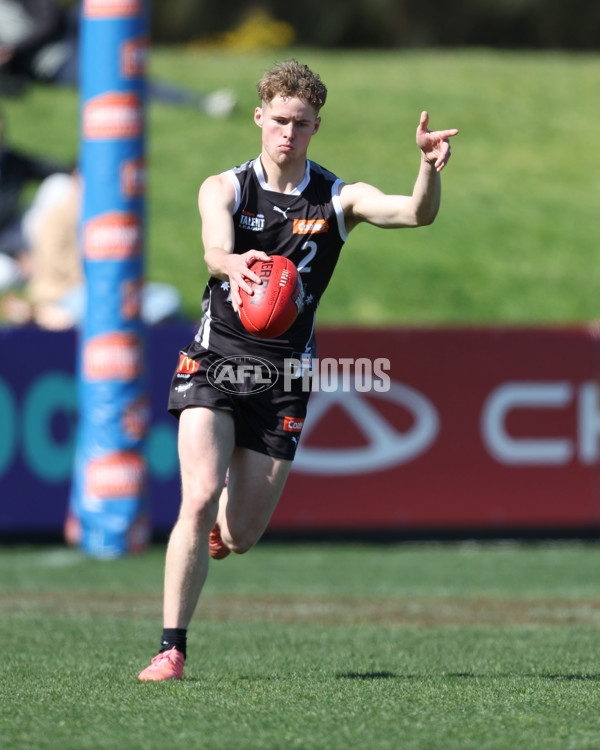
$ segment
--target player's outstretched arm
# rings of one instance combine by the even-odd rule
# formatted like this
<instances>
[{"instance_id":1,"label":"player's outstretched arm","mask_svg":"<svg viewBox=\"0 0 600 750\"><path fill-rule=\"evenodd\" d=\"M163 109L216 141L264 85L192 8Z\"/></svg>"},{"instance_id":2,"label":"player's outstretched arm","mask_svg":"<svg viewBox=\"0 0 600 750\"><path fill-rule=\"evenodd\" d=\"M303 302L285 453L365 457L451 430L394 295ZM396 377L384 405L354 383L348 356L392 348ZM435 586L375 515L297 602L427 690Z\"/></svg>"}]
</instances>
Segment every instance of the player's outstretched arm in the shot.
<instances>
[{"instance_id":1,"label":"player's outstretched arm","mask_svg":"<svg viewBox=\"0 0 600 750\"><path fill-rule=\"evenodd\" d=\"M249 294L253 294L252 287L247 283L248 279L260 285L261 279L247 267L257 258L267 260L268 256L263 251L251 250L243 254L234 254L234 231L232 215L235 198L235 190L228 178L222 175L215 175L206 179L200 188L198 202L202 223L202 239L204 247L204 259L211 276L230 282L231 297L233 308L237 312L241 303L239 288L243 289Z\"/></svg>"},{"instance_id":2,"label":"player's outstretched arm","mask_svg":"<svg viewBox=\"0 0 600 750\"><path fill-rule=\"evenodd\" d=\"M340 196L348 231L362 221L384 228L418 227L432 223L436 216L440 205L441 189L440 173L448 161L450 154L449 138L459 132L455 129L432 132L428 130L428 113L424 111L421 116L416 135L417 144L421 150L421 161L418 175L411 195L389 195L366 183L354 183L343 186Z\"/></svg>"}]
</instances>

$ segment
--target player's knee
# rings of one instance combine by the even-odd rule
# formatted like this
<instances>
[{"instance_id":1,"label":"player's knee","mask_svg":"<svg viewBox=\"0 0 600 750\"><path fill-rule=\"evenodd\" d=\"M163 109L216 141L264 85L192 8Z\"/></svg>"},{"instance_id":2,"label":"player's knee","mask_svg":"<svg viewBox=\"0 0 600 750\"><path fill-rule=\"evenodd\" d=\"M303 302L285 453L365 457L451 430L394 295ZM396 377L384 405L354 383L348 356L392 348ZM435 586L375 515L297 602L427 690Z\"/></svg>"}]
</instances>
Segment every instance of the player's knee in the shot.
<instances>
[{"instance_id":1,"label":"player's knee","mask_svg":"<svg viewBox=\"0 0 600 750\"><path fill-rule=\"evenodd\" d=\"M257 536L249 530L241 533L231 534L231 538L227 543L232 552L236 554L243 554L247 552L255 545L258 540Z\"/></svg>"},{"instance_id":2,"label":"player's knee","mask_svg":"<svg viewBox=\"0 0 600 750\"><path fill-rule=\"evenodd\" d=\"M240 555L244 554L250 550L254 545L253 543L241 543L235 542L230 545L231 551L236 554Z\"/></svg>"},{"instance_id":3,"label":"player's knee","mask_svg":"<svg viewBox=\"0 0 600 750\"><path fill-rule=\"evenodd\" d=\"M208 485L199 484L186 489L183 493L180 515L186 516L194 521L199 526L208 525L213 526L218 510L218 502L220 494L220 488L216 487L212 488Z\"/></svg>"}]
</instances>

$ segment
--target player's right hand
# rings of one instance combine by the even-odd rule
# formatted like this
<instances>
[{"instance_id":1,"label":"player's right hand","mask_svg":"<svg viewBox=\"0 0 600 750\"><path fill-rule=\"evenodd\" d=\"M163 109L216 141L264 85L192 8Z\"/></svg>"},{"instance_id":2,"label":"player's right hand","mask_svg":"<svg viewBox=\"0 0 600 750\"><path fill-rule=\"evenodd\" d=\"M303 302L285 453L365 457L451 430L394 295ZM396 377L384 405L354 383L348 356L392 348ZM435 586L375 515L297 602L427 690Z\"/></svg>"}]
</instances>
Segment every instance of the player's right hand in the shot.
<instances>
[{"instance_id":1,"label":"player's right hand","mask_svg":"<svg viewBox=\"0 0 600 750\"><path fill-rule=\"evenodd\" d=\"M234 311L238 312L241 305L241 298L239 292L240 288L244 290L247 294L252 295L253 291L252 287L248 280L256 284L262 283L260 277L248 267L257 259L264 260L268 260L268 255L262 251L252 249L242 254L231 254L227 260L227 273L229 278L231 295L231 300Z\"/></svg>"}]
</instances>

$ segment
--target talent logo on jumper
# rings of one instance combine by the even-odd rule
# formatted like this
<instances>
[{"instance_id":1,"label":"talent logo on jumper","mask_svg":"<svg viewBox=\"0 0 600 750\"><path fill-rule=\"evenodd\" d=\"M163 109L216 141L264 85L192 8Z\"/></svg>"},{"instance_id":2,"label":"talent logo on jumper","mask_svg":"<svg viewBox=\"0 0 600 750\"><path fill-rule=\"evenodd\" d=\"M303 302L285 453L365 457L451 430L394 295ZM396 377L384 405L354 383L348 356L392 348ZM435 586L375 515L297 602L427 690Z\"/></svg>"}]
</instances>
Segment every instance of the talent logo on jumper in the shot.
<instances>
[{"instance_id":1,"label":"talent logo on jumper","mask_svg":"<svg viewBox=\"0 0 600 750\"><path fill-rule=\"evenodd\" d=\"M259 214L255 215L245 210L240 214L239 228L255 232L260 232L264 231L265 223L265 218L264 214Z\"/></svg>"},{"instance_id":2,"label":"talent logo on jumper","mask_svg":"<svg viewBox=\"0 0 600 750\"><path fill-rule=\"evenodd\" d=\"M84 256L87 261L124 260L133 259L141 253L142 247L142 230L141 221L137 214L131 213L114 211L105 213L87 221L84 228Z\"/></svg>"},{"instance_id":3,"label":"talent logo on jumper","mask_svg":"<svg viewBox=\"0 0 600 750\"><path fill-rule=\"evenodd\" d=\"M127 382L136 379L141 373L143 369L143 345L140 337L132 333L117 331L96 336L84 343L82 362L83 377L89 381L114 380Z\"/></svg>"},{"instance_id":4,"label":"talent logo on jumper","mask_svg":"<svg viewBox=\"0 0 600 750\"><path fill-rule=\"evenodd\" d=\"M148 38L145 36L139 38L127 40L121 44L119 52L120 70L122 76L129 79L142 77L146 71L146 66L148 55Z\"/></svg>"},{"instance_id":5,"label":"talent logo on jumper","mask_svg":"<svg viewBox=\"0 0 600 750\"><path fill-rule=\"evenodd\" d=\"M115 91L105 93L91 99L84 104L82 123L82 129L84 138L91 140L136 138L142 134L143 128L143 109L140 97L132 92L122 92Z\"/></svg>"},{"instance_id":6,"label":"talent logo on jumper","mask_svg":"<svg viewBox=\"0 0 600 750\"><path fill-rule=\"evenodd\" d=\"M143 0L84 0L83 9L83 14L85 18L114 18L135 17L141 13L143 5Z\"/></svg>"},{"instance_id":7,"label":"talent logo on jumper","mask_svg":"<svg viewBox=\"0 0 600 750\"><path fill-rule=\"evenodd\" d=\"M145 461L141 456L132 451L117 451L104 456L90 460L85 469L85 493L106 500L139 495L145 480Z\"/></svg>"}]
</instances>

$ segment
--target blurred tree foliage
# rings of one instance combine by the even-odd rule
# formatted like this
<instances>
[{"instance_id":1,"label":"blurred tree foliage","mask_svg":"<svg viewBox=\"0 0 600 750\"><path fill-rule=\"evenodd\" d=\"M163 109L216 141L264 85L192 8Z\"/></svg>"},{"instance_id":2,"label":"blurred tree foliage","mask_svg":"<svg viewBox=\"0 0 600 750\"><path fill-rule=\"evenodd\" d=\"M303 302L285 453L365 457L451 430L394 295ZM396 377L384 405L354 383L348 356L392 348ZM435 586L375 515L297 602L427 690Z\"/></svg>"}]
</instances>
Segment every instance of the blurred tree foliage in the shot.
<instances>
[{"instance_id":1,"label":"blurred tree foliage","mask_svg":"<svg viewBox=\"0 0 600 750\"><path fill-rule=\"evenodd\" d=\"M241 0L227 0L217 3L212 0L155 0L152 4L152 36L156 43L168 44L194 41L207 44L223 44L227 32L236 32L248 26L248 19L260 15L279 23L282 35L292 34L297 45L344 48L361 47L486 46L504 48L595 50L600 47L600 0L455 0L450 4L445 0L306 0L300 3L283 4L276 0L260 0L254 4Z\"/></svg>"}]
</instances>

